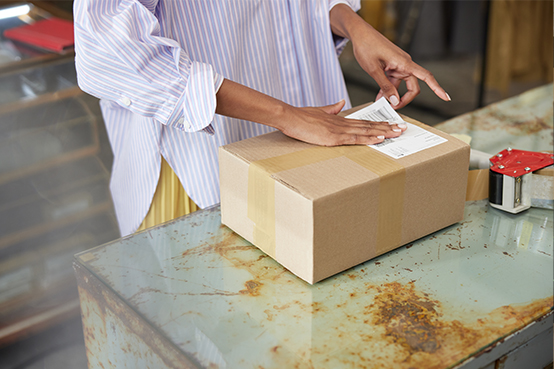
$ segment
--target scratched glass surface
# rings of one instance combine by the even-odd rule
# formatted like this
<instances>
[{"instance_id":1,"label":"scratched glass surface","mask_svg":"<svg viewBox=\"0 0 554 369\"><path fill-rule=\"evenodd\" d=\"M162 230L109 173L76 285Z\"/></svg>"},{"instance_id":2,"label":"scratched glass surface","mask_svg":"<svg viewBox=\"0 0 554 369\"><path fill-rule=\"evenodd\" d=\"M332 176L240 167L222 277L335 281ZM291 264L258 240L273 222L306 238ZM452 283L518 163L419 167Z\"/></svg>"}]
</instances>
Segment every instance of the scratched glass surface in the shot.
<instances>
[{"instance_id":1,"label":"scratched glass surface","mask_svg":"<svg viewBox=\"0 0 554 369\"><path fill-rule=\"evenodd\" d=\"M516 149L539 151L544 150L552 150L553 144L553 83L531 90L519 95L489 106L460 116L447 121L435 127L447 133L455 133L466 134L472 136L471 147L493 155L501 151L509 146Z\"/></svg>"},{"instance_id":2,"label":"scratched glass surface","mask_svg":"<svg viewBox=\"0 0 554 369\"><path fill-rule=\"evenodd\" d=\"M256 248L221 225L219 208L212 208L77 255L77 259L188 356L195 358L199 366L227 368L296 368L409 367L442 368L452 367L551 311L553 290L553 211L533 208L515 216L492 208L484 201L466 202L464 221L311 286L293 275ZM494 154L508 146L521 149L540 150L552 147L552 84L443 123L439 128L451 133L465 133L473 136L472 147Z\"/></svg>"},{"instance_id":3,"label":"scratched glass surface","mask_svg":"<svg viewBox=\"0 0 554 369\"><path fill-rule=\"evenodd\" d=\"M238 368L277 368L294 367L342 368L379 366L401 368L417 367L434 368L451 367L552 310L553 240L553 211L533 208L515 216L492 208L484 201L467 202L463 221L314 285L307 284L221 224L218 206L77 255L77 259L149 322L203 367Z\"/></svg>"}]
</instances>

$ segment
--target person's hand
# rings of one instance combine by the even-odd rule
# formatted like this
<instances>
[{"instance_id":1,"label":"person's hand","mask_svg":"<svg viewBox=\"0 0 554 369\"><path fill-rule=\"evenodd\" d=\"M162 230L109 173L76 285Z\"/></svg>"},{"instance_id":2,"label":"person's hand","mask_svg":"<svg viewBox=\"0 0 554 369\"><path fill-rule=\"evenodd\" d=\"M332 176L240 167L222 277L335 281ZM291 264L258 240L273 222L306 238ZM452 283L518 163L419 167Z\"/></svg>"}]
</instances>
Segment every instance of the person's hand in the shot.
<instances>
[{"instance_id":1,"label":"person's hand","mask_svg":"<svg viewBox=\"0 0 554 369\"><path fill-rule=\"evenodd\" d=\"M385 96L396 110L405 106L415 98L420 92L420 88L418 83L418 79L423 81L434 91L437 96L446 101L450 101L450 97L438 83L430 72L412 61L410 56L370 26L364 27L364 31L353 37L357 41L352 40L354 54L361 67L378 83L381 88L376 98L377 101L381 96ZM408 91L400 98L398 90L401 81L405 82Z\"/></svg>"},{"instance_id":2,"label":"person's hand","mask_svg":"<svg viewBox=\"0 0 554 369\"><path fill-rule=\"evenodd\" d=\"M350 7L344 4L337 4L331 11L331 24L333 32L341 36L349 38L353 45L354 56L362 68L378 83L381 88L375 100L384 95L395 109L403 108L418 95L420 91L418 79L424 81L434 92L437 96L446 101L450 101L450 97L438 83L430 72L412 61L411 57L359 17ZM401 98L397 90L402 80L406 83L407 91Z\"/></svg>"},{"instance_id":3,"label":"person's hand","mask_svg":"<svg viewBox=\"0 0 554 369\"><path fill-rule=\"evenodd\" d=\"M324 146L349 145L365 144L366 145L380 143L386 138L398 137L407 128L406 124L390 124L386 122L374 122L344 118L337 115L344 106L345 102L343 100L335 104L321 107L311 107L299 108L289 107L284 119L282 121L284 124L278 127L283 133L293 138L306 142Z\"/></svg>"},{"instance_id":4,"label":"person's hand","mask_svg":"<svg viewBox=\"0 0 554 369\"><path fill-rule=\"evenodd\" d=\"M281 101L232 81L225 79L216 96L217 100L216 113L235 118L248 120L270 126L278 129L290 137L309 143L325 146L332 146L350 144L374 144L382 142L386 138L398 137L408 127L404 124L390 124L386 122L373 122L351 119L347 119L337 115L345 105L344 100L332 105L320 107L306 107L302 108L294 107Z\"/></svg>"}]
</instances>

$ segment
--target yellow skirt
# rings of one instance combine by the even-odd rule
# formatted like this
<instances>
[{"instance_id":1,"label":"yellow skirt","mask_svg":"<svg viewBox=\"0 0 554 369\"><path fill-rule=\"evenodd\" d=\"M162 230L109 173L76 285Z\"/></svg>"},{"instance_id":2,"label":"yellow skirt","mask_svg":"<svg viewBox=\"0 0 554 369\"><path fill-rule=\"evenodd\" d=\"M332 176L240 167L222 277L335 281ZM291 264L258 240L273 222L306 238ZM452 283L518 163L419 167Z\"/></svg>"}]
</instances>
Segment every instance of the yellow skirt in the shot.
<instances>
[{"instance_id":1,"label":"yellow skirt","mask_svg":"<svg viewBox=\"0 0 554 369\"><path fill-rule=\"evenodd\" d=\"M162 158L160 176L154 196L149 210L141 225L139 226L138 231L143 230L193 212L199 209L197 205L189 198L175 173L163 157Z\"/></svg>"}]
</instances>

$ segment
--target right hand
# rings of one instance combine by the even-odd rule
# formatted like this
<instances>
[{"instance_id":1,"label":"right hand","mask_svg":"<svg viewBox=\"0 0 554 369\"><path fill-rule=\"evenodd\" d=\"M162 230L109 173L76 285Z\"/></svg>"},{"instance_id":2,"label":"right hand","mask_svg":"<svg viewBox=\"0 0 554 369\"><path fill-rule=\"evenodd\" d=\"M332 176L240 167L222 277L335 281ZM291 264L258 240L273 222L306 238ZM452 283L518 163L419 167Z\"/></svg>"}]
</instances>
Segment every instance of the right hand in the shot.
<instances>
[{"instance_id":1,"label":"right hand","mask_svg":"<svg viewBox=\"0 0 554 369\"><path fill-rule=\"evenodd\" d=\"M387 122L373 122L361 120L343 118L337 115L344 106L345 102L342 100L336 104L320 107L315 107L295 108L290 106L282 122L286 123L275 127L288 136L309 143L325 146L350 145L364 145L380 143L386 138L398 137L407 128L405 124L390 124Z\"/></svg>"}]
</instances>

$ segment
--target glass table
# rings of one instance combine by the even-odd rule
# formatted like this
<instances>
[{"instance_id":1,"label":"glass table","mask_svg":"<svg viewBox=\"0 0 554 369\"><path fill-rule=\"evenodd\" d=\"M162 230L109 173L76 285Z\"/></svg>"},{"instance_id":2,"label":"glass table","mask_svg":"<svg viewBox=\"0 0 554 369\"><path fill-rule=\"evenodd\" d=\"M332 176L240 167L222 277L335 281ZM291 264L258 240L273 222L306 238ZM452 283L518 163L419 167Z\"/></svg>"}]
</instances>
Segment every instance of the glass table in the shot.
<instances>
[{"instance_id":1,"label":"glass table","mask_svg":"<svg viewBox=\"0 0 554 369\"><path fill-rule=\"evenodd\" d=\"M500 363L506 368L524 361L527 368L542 367L552 361L553 258L553 210L533 208L515 216L490 207L487 200L467 202L463 221L313 285L305 283L220 223L220 207L213 207L75 255L74 266L78 282L89 368L454 368L493 368ZM438 128L453 133L464 133L473 136L477 150L497 152L508 146L521 149L543 150L552 148L552 84L442 123Z\"/></svg>"},{"instance_id":2,"label":"glass table","mask_svg":"<svg viewBox=\"0 0 554 369\"><path fill-rule=\"evenodd\" d=\"M79 298L71 262L75 254L118 237L119 233L109 190L110 170L112 155L97 99L82 92L78 87L73 50L59 54L30 47L5 38L4 31L55 16L67 19L72 15L58 8L63 2L26 2L0 1L0 345L4 346L76 317L80 314Z\"/></svg>"}]
</instances>

